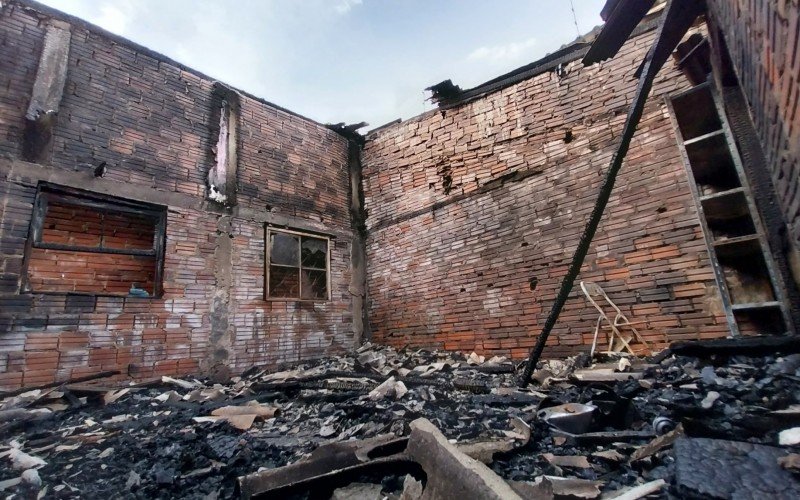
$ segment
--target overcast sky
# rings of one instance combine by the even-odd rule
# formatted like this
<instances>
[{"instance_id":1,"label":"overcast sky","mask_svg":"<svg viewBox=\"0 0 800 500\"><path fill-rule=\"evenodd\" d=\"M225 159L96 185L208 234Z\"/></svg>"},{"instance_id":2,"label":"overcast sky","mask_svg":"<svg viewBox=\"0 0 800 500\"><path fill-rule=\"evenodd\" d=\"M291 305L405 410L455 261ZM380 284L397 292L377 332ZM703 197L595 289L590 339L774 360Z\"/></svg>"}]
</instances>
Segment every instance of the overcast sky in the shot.
<instances>
[{"instance_id":1,"label":"overcast sky","mask_svg":"<svg viewBox=\"0 0 800 500\"><path fill-rule=\"evenodd\" d=\"M578 36L569 0L132 0L42 0L46 4L82 18L154 50L220 80L320 122L370 122L370 129L397 118L407 119L431 108L423 89L448 78L465 89L544 56ZM578 27L583 34L602 22L598 15L605 0L573 0Z\"/></svg>"}]
</instances>

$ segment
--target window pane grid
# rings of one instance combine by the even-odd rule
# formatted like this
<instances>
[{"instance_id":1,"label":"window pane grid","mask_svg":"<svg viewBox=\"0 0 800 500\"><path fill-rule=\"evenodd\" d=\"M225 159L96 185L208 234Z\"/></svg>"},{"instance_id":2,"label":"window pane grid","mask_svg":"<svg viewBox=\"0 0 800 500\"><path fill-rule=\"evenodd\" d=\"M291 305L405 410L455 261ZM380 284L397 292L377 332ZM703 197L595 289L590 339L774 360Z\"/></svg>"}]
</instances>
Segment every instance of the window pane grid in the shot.
<instances>
[{"instance_id":1,"label":"window pane grid","mask_svg":"<svg viewBox=\"0 0 800 500\"><path fill-rule=\"evenodd\" d=\"M306 300L328 300L328 259L329 241L325 238L314 237L290 232L267 230L268 254L267 263L267 298L272 298Z\"/></svg>"}]
</instances>

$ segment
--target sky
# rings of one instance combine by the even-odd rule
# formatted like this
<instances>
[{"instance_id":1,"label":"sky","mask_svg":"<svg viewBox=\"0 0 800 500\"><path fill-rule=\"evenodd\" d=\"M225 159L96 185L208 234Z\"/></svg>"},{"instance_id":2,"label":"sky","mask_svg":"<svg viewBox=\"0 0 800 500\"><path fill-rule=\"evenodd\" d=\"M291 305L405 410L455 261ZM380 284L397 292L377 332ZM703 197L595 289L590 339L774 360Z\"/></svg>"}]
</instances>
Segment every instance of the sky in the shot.
<instances>
[{"instance_id":1,"label":"sky","mask_svg":"<svg viewBox=\"0 0 800 500\"><path fill-rule=\"evenodd\" d=\"M602 22L598 14L606 0L573 0L575 17L568 0L40 0L47 5L76 16L165 55L214 78L322 123L354 123L365 121L373 128L398 118L407 119L433 108L424 89L446 79L466 89L540 58L564 45Z\"/></svg>"}]
</instances>

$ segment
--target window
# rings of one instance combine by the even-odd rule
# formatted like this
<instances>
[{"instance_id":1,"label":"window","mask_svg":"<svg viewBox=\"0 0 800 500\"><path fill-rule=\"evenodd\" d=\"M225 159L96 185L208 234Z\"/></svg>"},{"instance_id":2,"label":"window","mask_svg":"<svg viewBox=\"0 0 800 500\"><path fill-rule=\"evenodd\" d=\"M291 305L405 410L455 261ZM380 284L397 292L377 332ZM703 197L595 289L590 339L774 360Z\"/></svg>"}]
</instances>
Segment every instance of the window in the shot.
<instances>
[{"instance_id":1,"label":"window","mask_svg":"<svg viewBox=\"0 0 800 500\"><path fill-rule=\"evenodd\" d=\"M165 208L71 189L41 184L36 197L26 252L26 279L24 290L33 292L126 296L160 296L166 212Z\"/></svg>"},{"instance_id":2,"label":"window","mask_svg":"<svg viewBox=\"0 0 800 500\"><path fill-rule=\"evenodd\" d=\"M266 270L267 276L266 299L329 300L328 274L329 264L329 238L314 236L290 231L268 228L266 234Z\"/></svg>"}]
</instances>

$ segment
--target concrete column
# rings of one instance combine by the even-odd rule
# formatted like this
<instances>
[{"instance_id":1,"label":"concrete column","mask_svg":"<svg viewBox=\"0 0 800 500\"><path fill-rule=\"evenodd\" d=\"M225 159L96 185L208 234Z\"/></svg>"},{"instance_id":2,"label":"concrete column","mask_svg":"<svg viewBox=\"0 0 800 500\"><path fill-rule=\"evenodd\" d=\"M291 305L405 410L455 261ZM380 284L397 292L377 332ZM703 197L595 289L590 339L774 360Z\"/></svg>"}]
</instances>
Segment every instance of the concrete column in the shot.
<instances>
[{"instance_id":1,"label":"concrete column","mask_svg":"<svg viewBox=\"0 0 800 500\"><path fill-rule=\"evenodd\" d=\"M69 24L52 19L46 29L43 47L29 105L27 110L22 152L24 159L31 162L48 163L52 152L52 133L61 101L66 80L71 37Z\"/></svg>"},{"instance_id":2,"label":"concrete column","mask_svg":"<svg viewBox=\"0 0 800 500\"><path fill-rule=\"evenodd\" d=\"M366 240L367 236L366 221L366 213L364 209L364 197L362 180L361 151L361 145L353 139L348 139L348 162L350 177L351 196L350 205L351 219L353 227L353 236L351 254L351 282L349 288L352 297L354 340L356 345L371 338L368 322L367 299L367 273Z\"/></svg>"},{"instance_id":3,"label":"concrete column","mask_svg":"<svg viewBox=\"0 0 800 500\"><path fill-rule=\"evenodd\" d=\"M238 136L240 105L239 95L236 91L219 83L214 83L214 95L219 97L219 133L215 151L216 162L210 170L208 176L208 190L207 197L211 200L227 206L234 206L236 202L238 155Z\"/></svg>"}]
</instances>

